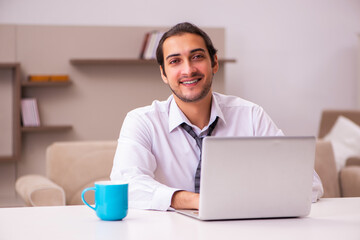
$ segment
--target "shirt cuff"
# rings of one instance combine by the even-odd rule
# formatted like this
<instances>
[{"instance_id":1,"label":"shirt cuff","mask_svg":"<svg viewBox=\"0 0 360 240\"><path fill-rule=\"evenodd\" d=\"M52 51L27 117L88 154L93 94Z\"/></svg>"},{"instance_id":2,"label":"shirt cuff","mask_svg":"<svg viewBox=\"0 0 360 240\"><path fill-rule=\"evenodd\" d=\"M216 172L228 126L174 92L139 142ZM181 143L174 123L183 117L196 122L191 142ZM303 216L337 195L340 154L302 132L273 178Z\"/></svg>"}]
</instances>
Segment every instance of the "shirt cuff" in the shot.
<instances>
[{"instance_id":1,"label":"shirt cuff","mask_svg":"<svg viewBox=\"0 0 360 240\"><path fill-rule=\"evenodd\" d=\"M153 196L151 209L155 209L159 210L164 211L171 209L170 204L171 206L171 200L174 193L175 192L181 190L179 189L172 188L162 185L160 185L155 191Z\"/></svg>"},{"instance_id":2,"label":"shirt cuff","mask_svg":"<svg viewBox=\"0 0 360 240\"><path fill-rule=\"evenodd\" d=\"M312 201L314 204L318 200L323 196L324 192L323 186L320 178L314 169L313 183L312 190Z\"/></svg>"}]
</instances>

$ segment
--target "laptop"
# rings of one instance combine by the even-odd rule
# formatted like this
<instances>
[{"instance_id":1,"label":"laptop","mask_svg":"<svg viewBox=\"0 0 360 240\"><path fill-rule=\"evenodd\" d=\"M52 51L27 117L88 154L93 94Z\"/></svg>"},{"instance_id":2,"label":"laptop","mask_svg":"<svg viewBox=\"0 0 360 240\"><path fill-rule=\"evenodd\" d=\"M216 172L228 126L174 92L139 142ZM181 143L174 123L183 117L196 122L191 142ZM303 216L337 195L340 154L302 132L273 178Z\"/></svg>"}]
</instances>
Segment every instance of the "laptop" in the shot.
<instances>
[{"instance_id":1,"label":"laptop","mask_svg":"<svg viewBox=\"0 0 360 240\"><path fill-rule=\"evenodd\" d=\"M313 172L315 156L315 137L208 137L204 138L202 156L199 211L191 210L176 210L180 213L203 220L249 219L261 218L303 217L308 215L311 209Z\"/></svg>"}]
</instances>

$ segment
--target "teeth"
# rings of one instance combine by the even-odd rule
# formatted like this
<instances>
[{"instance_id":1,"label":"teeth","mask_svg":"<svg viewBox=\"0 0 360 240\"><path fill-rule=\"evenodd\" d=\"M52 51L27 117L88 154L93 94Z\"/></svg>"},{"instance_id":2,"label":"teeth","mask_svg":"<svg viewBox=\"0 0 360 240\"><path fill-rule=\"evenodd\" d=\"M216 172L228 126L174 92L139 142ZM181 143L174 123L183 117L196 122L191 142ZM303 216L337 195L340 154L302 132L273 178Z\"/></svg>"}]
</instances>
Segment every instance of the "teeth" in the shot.
<instances>
[{"instance_id":1,"label":"teeth","mask_svg":"<svg viewBox=\"0 0 360 240\"><path fill-rule=\"evenodd\" d=\"M200 79L194 79L196 80L188 81L183 82L183 84L191 84L196 82Z\"/></svg>"}]
</instances>

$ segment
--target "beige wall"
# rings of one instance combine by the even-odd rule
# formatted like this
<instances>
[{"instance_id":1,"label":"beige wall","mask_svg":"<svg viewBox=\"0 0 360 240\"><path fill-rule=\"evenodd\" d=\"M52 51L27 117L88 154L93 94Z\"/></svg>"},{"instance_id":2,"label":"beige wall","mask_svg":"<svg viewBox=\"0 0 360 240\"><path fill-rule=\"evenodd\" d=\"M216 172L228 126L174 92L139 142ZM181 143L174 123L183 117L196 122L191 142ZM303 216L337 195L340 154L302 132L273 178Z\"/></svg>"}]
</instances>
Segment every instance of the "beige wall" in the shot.
<instances>
[{"instance_id":1,"label":"beige wall","mask_svg":"<svg viewBox=\"0 0 360 240\"><path fill-rule=\"evenodd\" d=\"M61 1L36 0L32 1L14 0L1 0L0 5L0 24L25 24L131 26L169 26L184 21L189 21L201 26L222 27L226 29L225 56L238 59L235 64L228 64L225 68L225 88L226 92L255 102L263 107L281 129L288 135L316 135L322 109L351 109L357 107L359 93L358 74L358 59L360 20L360 1L356 0L320 0L314 1L294 0L290 1L278 0L243 1L235 0L206 2L202 1L184 0L179 4L164 0L150 1L146 0L128 1L93 1L83 0Z\"/></svg>"},{"instance_id":2,"label":"beige wall","mask_svg":"<svg viewBox=\"0 0 360 240\"><path fill-rule=\"evenodd\" d=\"M248 1L244 0L206 1L183 0L178 4L165 0L151 1L147 0L127 1L95 1L83 0L61 1L35 0L31 1L17 0L0 0L0 23L70 25L140 26L170 26L183 21L189 21L201 26L222 27L226 28L226 57L237 58L237 62L226 66L225 88L227 93L242 97L261 105L284 132L288 135L316 135L322 110L326 108L348 109L357 107L358 85L357 80L358 58L358 36L360 29L360 0L318 0L314 1L294 0L290 1L278 0L269 0Z\"/></svg>"},{"instance_id":3,"label":"beige wall","mask_svg":"<svg viewBox=\"0 0 360 240\"><path fill-rule=\"evenodd\" d=\"M164 100L170 95L170 91L161 79L158 66L149 64L145 65L128 64L122 65L72 65L69 60L73 58L137 58L139 53L145 32L155 29L151 27L106 27L52 26L0 26L0 31L5 29L10 33L16 33L16 39L10 37L6 42L12 42L13 50L6 56L0 55L0 61L17 61L21 63L22 81L25 81L29 74L68 74L73 82L70 86L57 88L26 88L23 95L27 97L37 97L41 121L45 125L69 124L73 126L73 130L65 132L31 133L23 133L22 138L22 156L17 165L0 163L0 195L13 194L13 186L15 179L15 173L19 176L30 173L45 174L45 148L55 141L80 140L113 140L117 139L122 122L127 112L134 108L150 104L155 99ZM205 29L212 38L216 47L221 51L219 57L223 57L224 41L224 29L218 28ZM220 92L224 92L224 71L222 67L215 79L214 89ZM11 104L7 101L2 100L4 96L0 95L0 102ZM15 53L15 58L11 58L11 53ZM0 39L0 50L2 47Z\"/></svg>"}]
</instances>

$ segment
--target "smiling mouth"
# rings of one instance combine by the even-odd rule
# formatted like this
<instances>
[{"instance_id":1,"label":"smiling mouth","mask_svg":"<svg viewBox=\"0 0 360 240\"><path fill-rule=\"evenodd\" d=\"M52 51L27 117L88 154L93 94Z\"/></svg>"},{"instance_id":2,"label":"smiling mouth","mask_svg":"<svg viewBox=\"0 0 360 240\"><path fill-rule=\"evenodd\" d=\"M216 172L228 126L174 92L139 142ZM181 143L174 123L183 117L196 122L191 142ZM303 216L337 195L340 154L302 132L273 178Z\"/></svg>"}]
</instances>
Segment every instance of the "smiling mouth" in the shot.
<instances>
[{"instance_id":1,"label":"smiling mouth","mask_svg":"<svg viewBox=\"0 0 360 240\"><path fill-rule=\"evenodd\" d=\"M190 84L194 84L200 81L202 79L200 78L196 78L198 79L188 80L190 81L185 81L181 82L181 84L190 85Z\"/></svg>"}]
</instances>

